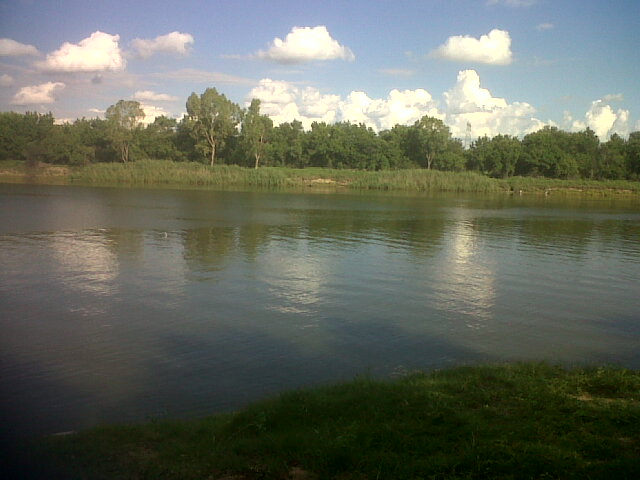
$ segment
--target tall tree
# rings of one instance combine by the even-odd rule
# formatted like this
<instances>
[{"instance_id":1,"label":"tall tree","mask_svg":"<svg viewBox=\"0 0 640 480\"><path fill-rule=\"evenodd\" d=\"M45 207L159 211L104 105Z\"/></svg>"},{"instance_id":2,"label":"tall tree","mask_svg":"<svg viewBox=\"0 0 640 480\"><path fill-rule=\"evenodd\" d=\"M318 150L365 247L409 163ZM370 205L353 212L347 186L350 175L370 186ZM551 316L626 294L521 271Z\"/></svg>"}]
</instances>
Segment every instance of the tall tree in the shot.
<instances>
[{"instance_id":1,"label":"tall tree","mask_svg":"<svg viewBox=\"0 0 640 480\"><path fill-rule=\"evenodd\" d=\"M602 150L599 174L601 178L610 179L621 179L625 177L625 164L627 148L626 141L616 133L614 133L607 142L602 145Z\"/></svg>"},{"instance_id":2,"label":"tall tree","mask_svg":"<svg viewBox=\"0 0 640 480\"><path fill-rule=\"evenodd\" d=\"M449 128L439 119L426 115L414 123L412 130L413 138L416 144L416 147L420 149L426 161L426 168L431 169L435 160L447 150L451 136Z\"/></svg>"},{"instance_id":3,"label":"tall tree","mask_svg":"<svg viewBox=\"0 0 640 480\"><path fill-rule=\"evenodd\" d=\"M139 102L126 100L119 100L115 105L111 105L107 110L105 116L108 123L108 134L110 139L114 145L120 152L122 161L125 163L129 162L131 144L134 138L134 134L141 121L145 116L144 112Z\"/></svg>"},{"instance_id":4,"label":"tall tree","mask_svg":"<svg viewBox=\"0 0 640 480\"><path fill-rule=\"evenodd\" d=\"M302 122L295 120L290 123L286 122L281 124L273 129L270 141L267 145L266 154L270 165L291 166L303 168L307 165L308 159L306 155L303 155L303 144L304 132Z\"/></svg>"},{"instance_id":5,"label":"tall tree","mask_svg":"<svg viewBox=\"0 0 640 480\"><path fill-rule=\"evenodd\" d=\"M208 156L212 167L215 162L217 150L223 146L226 138L234 133L240 120L240 107L227 99L225 95L219 94L215 88L207 88L203 94L199 95L192 93L189 97L186 104L187 113L191 134L196 142L196 147Z\"/></svg>"},{"instance_id":6,"label":"tall tree","mask_svg":"<svg viewBox=\"0 0 640 480\"><path fill-rule=\"evenodd\" d=\"M569 134L553 126L546 126L539 130L526 135L522 141L522 152L516 170L517 174L534 176L539 175L554 178L570 178L578 175L578 164L571 154L569 146Z\"/></svg>"},{"instance_id":7,"label":"tall tree","mask_svg":"<svg viewBox=\"0 0 640 480\"><path fill-rule=\"evenodd\" d=\"M632 179L640 179L640 131L630 133L627 143L626 154L626 168L628 177Z\"/></svg>"},{"instance_id":8,"label":"tall tree","mask_svg":"<svg viewBox=\"0 0 640 480\"><path fill-rule=\"evenodd\" d=\"M261 158L263 157L270 133L273 128L273 122L268 116L260 114L260 99L253 99L247 111L244 116L242 124L242 137L246 147L254 158L255 162L254 167L258 169Z\"/></svg>"},{"instance_id":9,"label":"tall tree","mask_svg":"<svg viewBox=\"0 0 640 480\"><path fill-rule=\"evenodd\" d=\"M471 159L470 166L489 176L507 178L513 174L521 152L521 144L518 138L500 134L490 139L485 136L477 139L471 146L469 150L469 155Z\"/></svg>"}]
</instances>

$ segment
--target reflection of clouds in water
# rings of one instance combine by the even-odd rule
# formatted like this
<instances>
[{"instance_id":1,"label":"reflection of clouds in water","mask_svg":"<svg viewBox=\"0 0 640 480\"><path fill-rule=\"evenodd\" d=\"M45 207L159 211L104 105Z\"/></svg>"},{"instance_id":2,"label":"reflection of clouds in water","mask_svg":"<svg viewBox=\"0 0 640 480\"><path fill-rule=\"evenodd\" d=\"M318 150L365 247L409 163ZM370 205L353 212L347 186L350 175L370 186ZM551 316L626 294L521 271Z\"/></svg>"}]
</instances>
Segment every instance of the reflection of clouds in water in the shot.
<instances>
[{"instance_id":1,"label":"reflection of clouds in water","mask_svg":"<svg viewBox=\"0 0 640 480\"><path fill-rule=\"evenodd\" d=\"M474 329L479 329L484 327L487 321L491 320L496 294L494 285L495 275L487 261L480 253L485 250L478 245L479 239L471 224L463 220L458 220L449 235L451 239L446 254L435 278L436 284L435 303L437 308L465 315L465 326Z\"/></svg>"},{"instance_id":2,"label":"reflection of clouds in water","mask_svg":"<svg viewBox=\"0 0 640 480\"><path fill-rule=\"evenodd\" d=\"M148 374L148 358L161 359L165 356L157 337L162 330L174 328L173 317L167 312L176 311L184 299L185 269L182 241L180 235L155 231L144 232L130 230L102 229L77 232L58 232L47 237L40 247L51 252L47 275L63 288L58 293L58 301L48 306L46 316L38 302L20 312L27 320L10 323L11 337L27 339L43 348L20 348L21 342L12 347L11 357L20 365L37 365L56 386L56 392L44 391L43 395L64 395L64 389L73 392L74 402L78 398L91 398L76 406L88 423L93 424L104 418L106 412L130 401L131 397L137 395Z\"/></svg>"},{"instance_id":3,"label":"reflection of clouds in water","mask_svg":"<svg viewBox=\"0 0 640 480\"><path fill-rule=\"evenodd\" d=\"M327 279L327 265L319 261L319 257L310 253L305 246L297 252L274 252L265 255L263 261L269 276L268 281L268 292L274 299L266 308L286 314L295 314L311 316L316 312L322 296L321 292Z\"/></svg>"},{"instance_id":4,"label":"reflection of clouds in water","mask_svg":"<svg viewBox=\"0 0 640 480\"><path fill-rule=\"evenodd\" d=\"M103 231L87 231L82 233L70 232L62 232L51 236L49 240L52 253L59 269L58 277L68 288L98 295L109 295L113 293L114 286L113 282L118 272L118 267L115 256L109 249Z\"/></svg>"},{"instance_id":5,"label":"reflection of clouds in water","mask_svg":"<svg viewBox=\"0 0 640 480\"><path fill-rule=\"evenodd\" d=\"M144 275L142 279L147 286L151 286L153 293L167 295L167 302L171 298L174 304L177 298L182 298L182 294L187 283L188 270L184 257L184 248L182 236L172 232L156 231L144 233L144 247L143 251L144 259Z\"/></svg>"}]
</instances>

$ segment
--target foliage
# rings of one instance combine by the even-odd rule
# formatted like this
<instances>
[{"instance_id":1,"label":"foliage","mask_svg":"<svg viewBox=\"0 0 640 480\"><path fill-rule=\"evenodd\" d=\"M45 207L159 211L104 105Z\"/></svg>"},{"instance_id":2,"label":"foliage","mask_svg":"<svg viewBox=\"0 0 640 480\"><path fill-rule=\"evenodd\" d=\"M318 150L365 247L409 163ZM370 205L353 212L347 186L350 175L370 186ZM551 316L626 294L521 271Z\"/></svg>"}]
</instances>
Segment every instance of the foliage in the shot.
<instances>
[{"instance_id":1,"label":"foliage","mask_svg":"<svg viewBox=\"0 0 640 480\"><path fill-rule=\"evenodd\" d=\"M107 110L106 119L84 119L58 126L51 114L0 112L0 160L4 159L72 165L147 159L215 163L219 157L224 163L245 166L275 166L299 168L319 167L332 169L381 170L420 169L460 172L465 170L496 178L509 179L513 176L578 180L640 180L640 132L632 132L627 139L614 135L602 143L591 129L569 132L548 126L519 138L506 135L477 138L466 151L459 139L452 138L450 130L440 119L425 116L411 125L398 125L378 133L363 124L314 122L307 131L298 120L274 126L270 118L260 112L260 102L255 98L246 109L242 109L214 88L208 88L201 94L192 93L186 102L187 114L180 120L160 117L144 127L140 122L143 113L138 102L121 100Z\"/></svg>"},{"instance_id":2,"label":"foliage","mask_svg":"<svg viewBox=\"0 0 640 480\"><path fill-rule=\"evenodd\" d=\"M269 140L273 126L273 122L268 116L260 114L260 100L254 98L244 116L242 123L242 131L241 136L245 148L255 160L254 168L258 169L261 158L265 155L266 146Z\"/></svg>"},{"instance_id":3,"label":"foliage","mask_svg":"<svg viewBox=\"0 0 640 480\"><path fill-rule=\"evenodd\" d=\"M507 178L513 175L522 150L521 142L517 138L506 135L498 135L490 139L485 136L480 138L471 145L468 156L469 158L469 164L472 169L479 171L486 175L499 178Z\"/></svg>"},{"instance_id":4,"label":"foliage","mask_svg":"<svg viewBox=\"0 0 640 480\"><path fill-rule=\"evenodd\" d=\"M425 115L419 120L415 122L414 127L410 132L409 136L410 140L415 147L417 151L421 152L424 157L424 161L418 162L427 169L431 169L435 161L439 160L442 155L448 150L451 139L451 134L448 128L442 120Z\"/></svg>"},{"instance_id":5,"label":"foliage","mask_svg":"<svg viewBox=\"0 0 640 480\"><path fill-rule=\"evenodd\" d=\"M135 137L135 132L145 115L139 102L135 101L120 100L115 104L107 108L105 115L107 123L107 137L120 152L122 162L126 164L129 160L131 145Z\"/></svg>"},{"instance_id":6,"label":"foliage","mask_svg":"<svg viewBox=\"0 0 640 480\"><path fill-rule=\"evenodd\" d=\"M187 114L187 127L196 143L196 148L210 159L210 165L214 166L217 150L222 148L226 139L235 132L240 119L240 108L221 94L214 88L208 88L200 95L193 93L189 96L186 104Z\"/></svg>"}]
</instances>

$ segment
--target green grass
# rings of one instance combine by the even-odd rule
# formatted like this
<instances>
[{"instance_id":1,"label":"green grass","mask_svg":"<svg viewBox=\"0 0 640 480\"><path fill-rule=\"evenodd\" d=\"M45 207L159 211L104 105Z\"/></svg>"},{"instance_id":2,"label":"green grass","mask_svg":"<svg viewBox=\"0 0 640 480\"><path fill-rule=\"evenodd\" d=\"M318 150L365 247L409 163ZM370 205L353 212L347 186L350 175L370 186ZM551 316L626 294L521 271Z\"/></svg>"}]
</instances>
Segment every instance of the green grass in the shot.
<instances>
[{"instance_id":1,"label":"green grass","mask_svg":"<svg viewBox=\"0 0 640 480\"><path fill-rule=\"evenodd\" d=\"M81 167L59 167L42 165L35 169L29 169L19 162L0 161L0 182L22 176L27 182L37 178L38 183L45 183L48 177L52 183L65 182L86 185L169 186L192 188L211 187L301 189L309 189L329 191L339 189L425 192L466 192L471 193L560 194L600 196L640 194L640 182L620 181L565 180L525 177L514 177L507 179L494 179L472 172L448 172L420 169L381 171L342 170L318 168L297 169L285 167L264 167L257 169L228 165L217 165L213 167L199 163L152 160L142 160L126 164L118 163L99 163Z\"/></svg>"},{"instance_id":2,"label":"green grass","mask_svg":"<svg viewBox=\"0 0 640 480\"><path fill-rule=\"evenodd\" d=\"M568 369L546 364L528 363L505 365L462 367L425 374L418 373L387 381L359 378L347 383L285 393L276 398L261 402L236 413L191 421L158 422L144 425L102 427L62 437L50 437L30 444L30 452L43 466L43 476L50 475L54 467L60 478L123 479L284 479L288 478L385 479L490 479L572 478L579 479L640 479L640 372L616 368Z\"/></svg>"}]
</instances>

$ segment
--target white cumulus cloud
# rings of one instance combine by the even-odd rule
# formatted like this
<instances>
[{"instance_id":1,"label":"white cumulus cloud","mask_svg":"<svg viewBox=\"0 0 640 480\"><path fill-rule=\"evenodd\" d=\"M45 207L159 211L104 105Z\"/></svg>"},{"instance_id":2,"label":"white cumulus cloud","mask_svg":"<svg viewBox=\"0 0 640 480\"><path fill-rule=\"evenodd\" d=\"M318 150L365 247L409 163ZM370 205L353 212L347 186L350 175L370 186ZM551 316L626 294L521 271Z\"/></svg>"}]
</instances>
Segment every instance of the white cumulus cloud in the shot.
<instances>
[{"instance_id":1,"label":"white cumulus cloud","mask_svg":"<svg viewBox=\"0 0 640 480\"><path fill-rule=\"evenodd\" d=\"M46 83L32 86L22 87L14 97L11 102L12 105L23 105L46 104L50 104L55 102L55 95L56 91L64 88L65 84L61 82L48 82Z\"/></svg>"},{"instance_id":2,"label":"white cumulus cloud","mask_svg":"<svg viewBox=\"0 0 640 480\"><path fill-rule=\"evenodd\" d=\"M65 42L59 49L47 55L45 61L40 63L39 67L44 70L68 72L84 72L117 71L123 70L127 64L119 46L119 35L112 35L104 32L96 31L89 37L82 40L77 44Z\"/></svg>"},{"instance_id":3,"label":"white cumulus cloud","mask_svg":"<svg viewBox=\"0 0 640 480\"><path fill-rule=\"evenodd\" d=\"M177 97L166 94L158 93L148 90L144 90L142 91L138 91L134 93L133 97L135 100L144 101L154 102L158 101L171 102L179 100Z\"/></svg>"},{"instance_id":4,"label":"white cumulus cloud","mask_svg":"<svg viewBox=\"0 0 640 480\"><path fill-rule=\"evenodd\" d=\"M299 87L289 82L264 79L251 91L248 97L261 99L261 112L271 117L275 124L297 120L301 121L305 129L309 129L313 121L326 122L348 121L352 123L362 123L377 131L389 129L396 125L410 125L425 115L442 119L450 128L454 137L465 138L467 131L467 124L471 124L471 133L473 137L486 135L490 137L500 134L521 136L542 128L546 123L534 117L535 108L526 102L508 102L503 98L493 96L489 90L480 86L480 78L475 70L465 70L459 72L455 85L443 94L444 103L441 107L426 89L390 91L386 98L372 98L364 91L353 91L345 97L324 93L313 87Z\"/></svg>"},{"instance_id":5,"label":"white cumulus cloud","mask_svg":"<svg viewBox=\"0 0 640 480\"><path fill-rule=\"evenodd\" d=\"M629 132L629 111L622 109L615 111L603 98L592 102L590 109L586 112L584 124L594 131L601 141L606 141L612 134L616 133L622 136L626 136Z\"/></svg>"},{"instance_id":6,"label":"white cumulus cloud","mask_svg":"<svg viewBox=\"0 0 640 480\"><path fill-rule=\"evenodd\" d=\"M143 58L147 58L157 53L165 53L170 54L185 55L189 54L191 45L194 43L194 38L191 34L175 31L168 34L159 36L153 39L143 39L137 38L132 41L132 47L139 56Z\"/></svg>"},{"instance_id":7,"label":"white cumulus cloud","mask_svg":"<svg viewBox=\"0 0 640 480\"><path fill-rule=\"evenodd\" d=\"M147 125L153 123L156 117L165 116L169 117L169 114L161 107L156 106L148 104L141 104L141 107L145 115L145 116L141 121L142 125Z\"/></svg>"},{"instance_id":8,"label":"white cumulus cloud","mask_svg":"<svg viewBox=\"0 0 640 480\"><path fill-rule=\"evenodd\" d=\"M511 43L511 38L509 32L504 30L493 29L486 35L482 35L479 39L469 36L450 36L444 44L429 53L429 57L456 61L486 63L484 64L505 65L510 64L512 60Z\"/></svg>"},{"instance_id":9,"label":"white cumulus cloud","mask_svg":"<svg viewBox=\"0 0 640 480\"><path fill-rule=\"evenodd\" d=\"M354 53L347 47L339 44L329 33L325 25L314 27L294 27L284 40L276 37L267 51L258 51L256 57L286 64L300 63L317 60L330 60L339 59L351 61L355 59Z\"/></svg>"},{"instance_id":10,"label":"white cumulus cloud","mask_svg":"<svg viewBox=\"0 0 640 480\"><path fill-rule=\"evenodd\" d=\"M7 38L0 38L0 56L34 56L39 55L39 51L35 46L21 43L11 39Z\"/></svg>"},{"instance_id":11,"label":"white cumulus cloud","mask_svg":"<svg viewBox=\"0 0 640 480\"><path fill-rule=\"evenodd\" d=\"M14 78L7 74L4 74L0 76L0 87L8 87L13 85L14 83Z\"/></svg>"},{"instance_id":12,"label":"white cumulus cloud","mask_svg":"<svg viewBox=\"0 0 640 480\"><path fill-rule=\"evenodd\" d=\"M385 99L372 99L363 91L353 91L343 99L339 95L324 94L314 87L301 88L288 82L264 79L249 93L249 98L257 98L261 100L261 111L269 116L277 124L299 120L305 129L309 129L313 121L330 123L340 121L348 121L352 123L363 123L377 131L390 128L397 124L410 124L427 114L434 116L441 116L436 108L436 104L429 93L422 89L401 91L393 89Z\"/></svg>"},{"instance_id":13,"label":"white cumulus cloud","mask_svg":"<svg viewBox=\"0 0 640 480\"><path fill-rule=\"evenodd\" d=\"M340 98L338 95L325 95L313 87L300 88L288 82L269 79L262 79L257 86L250 91L249 98L257 98L261 100L261 112L269 116L276 125L295 120L301 121L305 129L309 129L314 121L331 123L335 121Z\"/></svg>"},{"instance_id":14,"label":"white cumulus cloud","mask_svg":"<svg viewBox=\"0 0 640 480\"><path fill-rule=\"evenodd\" d=\"M517 102L509 103L503 98L493 96L489 90L480 86L480 78L475 70L465 70L458 73L456 84L449 90L443 94L446 106L445 111L446 118L445 122L449 125L454 136L461 138L466 135L467 124L471 124L471 133L473 137L486 135L490 137L500 134L519 136L538 130L544 126L544 122L534 117L535 108L526 102Z\"/></svg>"}]
</instances>

